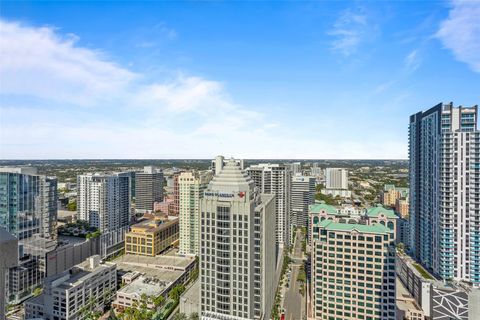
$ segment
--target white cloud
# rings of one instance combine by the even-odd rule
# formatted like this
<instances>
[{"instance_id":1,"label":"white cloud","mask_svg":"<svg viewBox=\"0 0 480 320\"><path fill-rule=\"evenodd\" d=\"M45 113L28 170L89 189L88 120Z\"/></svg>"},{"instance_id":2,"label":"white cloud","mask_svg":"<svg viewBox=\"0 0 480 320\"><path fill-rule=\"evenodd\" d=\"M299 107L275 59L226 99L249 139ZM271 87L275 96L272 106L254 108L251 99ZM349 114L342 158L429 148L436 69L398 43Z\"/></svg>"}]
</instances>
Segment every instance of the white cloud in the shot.
<instances>
[{"instance_id":1,"label":"white cloud","mask_svg":"<svg viewBox=\"0 0 480 320\"><path fill-rule=\"evenodd\" d=\"M48 27L36 28L28 27L17 23L0 20L0 60L1 90L2 94L22 95L24 94L50 100L84 106L89 106L107 98L111 95L123 91L138 75L111 62L100 52L75 46L78 39L74 36L61 37L53 29Z\"/></svg>"},{"instance_id":2,"label":"white cloud","mask_svg":"<svg viewBox=\"0 0 480 320\"><path fill-rule=\"evenodd\" d=\"M324 126L333 125L332 121L321 120L315 126L315 132L309 132L303 123L290 122L287 127L276 118L276 114L262 114L258 105L254 108L241 105L231 99L221 82L181 73L168 80L148 81L148 76L134 72L116 63L102 52L80 46L76 36L62 37L56 29L48 27L37 28L0 20L0 158L35 159L44 158L208 158L220 154L249 158L400 158L405 156L405 145L393 143L384 144L384 135L377 135L365 143L363 136L350 132L348 141L340 141L337 134L332 133L332 139L318 139L316 132L325 137L326 132ZM362 17L352 17L353 21L362 24Z\"/></svg>"},{"instance_id":3,"label":"white cloud","mask_svg":"<svg viewBox=\"0 0 480 320\"><path fill-rule=\"evenodd\" d=\"M197 77L187 77L180 75L177 79L164 83L157 83L145 86L139 92L134 103L141 106L154 106L162 105L170 111L177 112L181 112L190 111L194 109L204 112L209 110L200 108L203 106L209 109L212 107L232 107L225 99L223 87L221 83L214 81L207 80Z\"/></svg>"},{"instance_id":4,"label":"white cloud","mask_svg":"<svg viewBox=\"0 0 480 320\"><path fill-rule=\"evenodd\" d=\"M338 52L345 56L349 56L356 52L361 43L371 36L370 31L371 31L366 14L355 12L349 9L342 12L339 18L337 19L332 28L327 34L335 38L331 45L333 50Z\"/></svg>"},{"instance_id":5,"label":"white cloud","mask_svg":"<svg viewBox=\"0 0 480 320\"><path fill-rule=\"evenodd\" d=\"M405 67L406 71L410 73L415 71L419 68L421 64L421 60L419 52L416 48L415 50L413 50L405 57L404 62Z\"/></svg>"},{"instance_id":6,"label":"white cloud","mask_svg":"<svg viewBox=\"0 0 480 320\"><path fill-rule=\"evenodd\" d=\"M466 1L454 0L451 4L452 6L449 12L449 17L440 23L440 27L435 36L442 41L444 46L452 51L456 59L469 65L475 72L480 72L480 1Z\"/></svg>"}]
</instances>

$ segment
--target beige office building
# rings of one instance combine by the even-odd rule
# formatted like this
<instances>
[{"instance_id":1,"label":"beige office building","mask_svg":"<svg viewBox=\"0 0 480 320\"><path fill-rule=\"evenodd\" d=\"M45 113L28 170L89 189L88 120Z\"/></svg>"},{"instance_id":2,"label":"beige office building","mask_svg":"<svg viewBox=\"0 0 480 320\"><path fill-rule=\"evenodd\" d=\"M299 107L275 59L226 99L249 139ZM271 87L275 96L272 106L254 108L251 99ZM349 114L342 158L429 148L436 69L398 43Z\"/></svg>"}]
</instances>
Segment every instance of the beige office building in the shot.
<instances>
[{"instance_id":1,"label":"beige office building","mask_svg":"<svg viewBox=\"0 0 480 320\"><path fill-rule=\"evenodd\" d=\"M150 256L154 256L160 253L172 245L176 241L178 240L179 228L178 217L173 219L163 221L158 219L154 219L141 222L132 226L131 231L126 234L125 239L125 254L133 254Z\"/></svg>"},{"instance_id":2,"label":"beige office building","mask_svg":"<svg viewBox=\"0 0 480 320\"><path fill-rule=\"evenodd\" d=\"M312 260L312 286L311 290L312 308L312 313L315 319L330 320L330 319L341 320L345 319L356 320L368 319L373 320L395 320L396 313L395 298L395 247L394 232L386 226L379 223L370 225L339 223L327 219L321 221L317 218L312 228L312 240L313 245Z\"/></svg>"},{"instance_id":3,"label":"beige office building","mask_svg":"<svg viewBox=\"0 0 480 320\"><path fill-rule=\"evenodd\" d=\"M184 172L179 175L178 179L180 200L179 201L179 217L180 221L179 250L179 254L198 255L199 245L199 230L200 208L200 201L203 196L203 192L206 188L212 177L212 173L210 170L205 172Z\"/></svg>"}]
</instances>

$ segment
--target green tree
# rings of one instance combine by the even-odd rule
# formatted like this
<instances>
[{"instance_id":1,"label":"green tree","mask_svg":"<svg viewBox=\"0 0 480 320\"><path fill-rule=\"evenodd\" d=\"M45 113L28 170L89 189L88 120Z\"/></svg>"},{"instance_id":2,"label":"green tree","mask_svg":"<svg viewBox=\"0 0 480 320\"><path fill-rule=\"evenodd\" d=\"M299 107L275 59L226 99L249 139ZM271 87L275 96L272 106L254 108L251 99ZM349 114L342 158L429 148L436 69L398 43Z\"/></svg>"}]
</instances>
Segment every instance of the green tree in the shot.
<instances>
[{"instance_id":1,"label":"green tree","mask_svg":"<svg viewBox=\"0 0 480 320\"><path fill-rule=\"evenodd\" d=\"M43 291L41 287L38 287L34 289L32 295L35 297L40 295L41 293L42 295L42 291Z\"/></svg>"},{"instance_id":2,"label":"green tree","mask_svg":"<svg viewBox=\"0 0 480 320\"><path fill-rule=\"evenodd\" d=\"M172 300L179 301L181 295L185 290L185 286L180 284L178 285L177 285L169 292L169 296Z\"/></svg>"},{"instance_id":3,"label":"green tree","mask_svg":"<svg viewBox=\"0 0 480 320\"><path fill-rule=\"evenodd\" d=\"M187 316L183 313L179 312L175 314L173 318L173 320L188 320Z\"/></svg>"},{"instance_id":4,"label":"green tree","mask_svg":"<svg viewBox=\"0 0 480 320\"><path fill-rule=\"evenodd\" d=\"M199 320L199 314L196 312L192 313L189 317L189 320Z\"/></svg>"},{"instance_id":5,"label":"green tree","mask_svg":"<svg viewBox=\"0 0 480 320\"><path fill-rule=\"evenodd\" d=\"M76 201L71 201L73 202L69 202L67 205L67 210L70 211L76 211L77 209L77 205Z\"/></svg>"},{"instance_id":6,"label":"green tree","mask_svg":"<svg viewBox=\"0 0 480 320\"><path fill-rule=\"evenodd\" d=\"M153 299L153 303L157 308L161 306L164 302L165 301L165 297L161 295L159 296L158 296Z\"/></svg>"}]
</instances>

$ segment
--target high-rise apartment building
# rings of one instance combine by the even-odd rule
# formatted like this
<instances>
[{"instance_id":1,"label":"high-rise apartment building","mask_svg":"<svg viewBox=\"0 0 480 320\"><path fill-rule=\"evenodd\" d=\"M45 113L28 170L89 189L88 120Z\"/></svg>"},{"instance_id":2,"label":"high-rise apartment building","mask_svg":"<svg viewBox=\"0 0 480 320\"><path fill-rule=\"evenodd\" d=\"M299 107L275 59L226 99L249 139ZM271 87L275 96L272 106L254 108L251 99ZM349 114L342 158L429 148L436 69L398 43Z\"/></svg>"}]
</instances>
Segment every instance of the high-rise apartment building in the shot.
<instances>
[{"instance_id":1,"label":"high-rise apartment building","mask_svg":"<svg viewBox=\"0 0 480 320\"><path fill-rule=\"evenodd\" d=\"M275 278L276 271L275 248L275 205L273 194L261 194L251 178L242 170L239 164L232 160L227 162L221 171L217 173L205 191L201 204L200 285L200 317L205 320L216 319L270 319L276 289Z\"/></svg>"},{"instance_id":2,"label":"high-rise apartment building","mask_svg":"<svg viewBox=\"0 0 480 320\"><path fill-rule=\"evenodd\" d=\"M302 172L302 166L301 162L294 162L287 165L289 165L291 170L293 174L294 175L301 174Z\"/></svg>"},{"instance_id":3,"label":"high-rise apartment building","mask_svg":"<svg viewBox=\"0 0 480 320\"><path fill-rule=\"evenodd\" d=\"M57 204L57 182L56 178L46 176L37 174L36 168L29 167L15 168L0 168L0 226L5 228L9 232L14 235L20 240L36 235L52 239L56 238Z\"/></svg>"},{"instance_id":4,"label":"high-rise apartment building","mask_svg":"<svg viewBox=\"0 0 480 320\"><path fill-rule=\"evenodd\" d=\"M396 187L395 185L389 184L385 184L382 193L382 204L386 206L395 207L397 203L398 200L404 200L408 201L409 193L409 189L407 188Z\"/></svg>"},{"instance_id":5,"label":"high-rise apartment building","mask_svg":"<svg viewBox=\"0 0 480 320\"><path fill-rule=\"evenodd\" d=\"M320 165L316 162L312 164L310 172L312 176L314 176L318 178L324 176L324 170L319 166Z\"/></svg>"},{"instance_id":6,"label":"high-rise apartment building","mask_svg":"<svg viewBox=\"0 0 480 320\"><path fill-rule=\"evenodd\" d=\"M308 210L309 206L315 202L315 177L307 176L296 175L291 178L291 223L292 226L301 227L306 227L308 222Z\"/></svg>"},{"instance_id":7,"label":"high-rise apartment building","mask_svg":"<svg viewBox=\"0 0 480 320\"><path fill-rule=\"evenodd\" d=\"M439 104L427 111L414 114L410 118L409 132L410 202L410 246L415 258L434 273L445 279L466 280L480 286L480 134L477 128L477 106L468 108L456 107L451 104Z\"/></svg>"},{"instance_id":8,"label":"high-rise apartment building","mask_svg":"<svg viewBox=\"0 0 480 320\"><path fill-rule=\"evenodd\" d=\"M130 177L121 173L108 175L96 174L91 174L79 175L77 179L78 196L77 197L77 208L79 219L90 222L90 226L94 227L103 232L114 230L129 225L130 217Z\"/></svg>"},{"instance_id":9,"label":"high-rise apartment building","mask_svg":"<svg viewBox=\"0 0 480 320\"><path fill-rule=\"evenodd\" d=\"M173 173L173 201L174 199L173 206L173 215L177 216L179 215L180 199L180 195L179 178L180 174L184 171L177 171Z\"/></svg>"},{"instance_id":10,"label":"high-rise apartment building","mask_svg":"<svg viewBox=\"0 0 480 320\"><path fill-rule=\"evenodd\" d=\"M326 168L325 173L326 183L325 187L328 189L344 189L344 190L348 189L348 172L346 169L342 168Z\"/></svg>"},{"instance_id":11,"label":"high-rise apartment building","mask_svg":"<svg viewBox=\"0 0 480 320\"><path fill-rule=\"evenodd\" d=\"M181 173L178 179L180 199L179 210L180 230L179 243L179 250L180 254L198 255L199 251L199 238L200 208L200 202L203 197L203 192L206 188L212 177L211 171L207 171L203 172L185 172Z\"/></svg>"},{"instance_id":12,"label":"high-rise apartment building","mask_svg":"<svg viewBox=\"0 0 480 320\"><path fill-rule=\"evenodd\" d=\"M377 223L372 225L340 223L329 220L316 219L313 223L311 236L312 250L312 313L315 319L366 319L396 320L395 287L395 247L394 232L384 225Z\"/></svg>"},{"instance_id":13,"label":"high-rise apartment building","mask_svg":"<svg viewBox=\"0 0 480 320\"><path fill-rule=\"evenodd\" d=\"M107 262L105 263L100 263L100 256L96 255L89 258L84 262L60 274L46 278L43 289L43 293L36 297L32 298L25 303L25 319L73 320L76 319L92 319L93 312L98 312L102 314L105 307L110 301L111 297L115 294L117 283L116 264Z\"/></svg>"},{"instance_id":14,"label":"high-rise apartment building","mask_svg":"<svg viewBox=\"0 0 480 320\"><path fill-rule=\"evenodd\" d=\"M335 197L339 196L342 197L350 197L352 192L348 190L348 171L343 168L325 168L325 188L321 190L322 194L329 195Z\"/></svg>"},{"instance_id":15,"label":"high-rise apartment building","mask_svg":"<svg viewBox=\"0 0 480 320\"><path fill-rule=\"evenodd\" d=\"M154 208L154 203L163 201L163 172L151 166L145 166L143 172L135 172L135 208L136 212L143 213L148 212L152 212Z\"/></svg>"},{"instance_id":16,"label":"high-rise apartment building","mask_svg":"<svg viewBox=\"0 0 480 320\"><path fill-rule=\"evenodd\" d=\"M290 241L290 209L291 177L291 173L285 165L281 164L257 164L259 165L250 166L246 171L259 189L261 193L270 194L274 194L275 198L276 214L275 213L276 223L276 241L279 246L288 245Z\"/></svg>"}]
</instances>

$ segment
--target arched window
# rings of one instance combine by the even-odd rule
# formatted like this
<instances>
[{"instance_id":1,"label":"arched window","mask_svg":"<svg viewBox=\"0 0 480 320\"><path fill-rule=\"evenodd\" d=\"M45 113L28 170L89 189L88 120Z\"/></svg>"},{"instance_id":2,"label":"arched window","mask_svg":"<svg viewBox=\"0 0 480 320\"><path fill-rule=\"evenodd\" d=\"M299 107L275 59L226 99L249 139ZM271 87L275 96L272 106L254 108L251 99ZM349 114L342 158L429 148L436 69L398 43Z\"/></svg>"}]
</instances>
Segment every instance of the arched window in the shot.
<instances>
[{"instance_id":1,"label":"arched window","mask_svg":"<svg viewBox=\"0 0 480 320\"><path fill-rule=\"evenodd\" d=\"M313 223L316 224L319 222L319 219L316 215L313 219Z\"/></svg>"},{"instance_id":2,"label":"arched window","mask_svg":"<svg viewBox=\"0 0 480 320\"><path fill-rule=\"evenodd\" d=\"M391 221L390 220L387 224L388 228L392 230L394 229L394 223Z\"/></svg>"},{"instance_id":3,"label":"arched window","mask_svg":"<svg viewBox=\"0 0 480 320\"><path fill-rule=\"evenodd\" d=\"M385 226L385 221L380 221L380 225L381 224Z\"/></svg>"}]
</instances>

